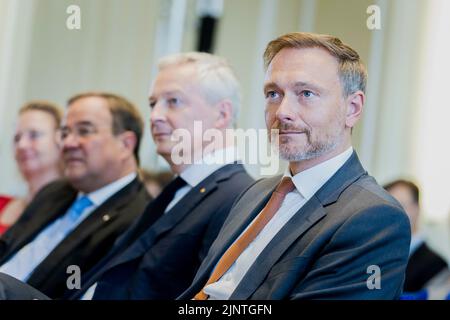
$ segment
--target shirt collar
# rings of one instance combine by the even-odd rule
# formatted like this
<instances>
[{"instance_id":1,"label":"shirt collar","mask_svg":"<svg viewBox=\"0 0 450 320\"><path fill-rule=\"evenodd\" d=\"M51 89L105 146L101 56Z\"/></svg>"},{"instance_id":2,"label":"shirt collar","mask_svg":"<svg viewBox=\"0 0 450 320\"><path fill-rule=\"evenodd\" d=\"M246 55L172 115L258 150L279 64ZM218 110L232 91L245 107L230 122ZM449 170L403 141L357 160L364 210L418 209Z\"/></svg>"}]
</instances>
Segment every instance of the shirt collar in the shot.
<instances>
[{"instance_id":1,"label":"shirt collar","mask_svg":"<svg viewBox=\"0 0 450 320\"><path fill-rule=\"evenodd\" d=\"M206 155L201 159L193 164L187 167L184 171L180 173L180 176L189 186L194 187L215 171L227 164L232 163L238 159L238 153L236 147L228 147L228 148L216 150Z\"/></svg>"},{"instance_id":2,"label":"shirt collar","mask_svg":"<svg viewBox=\"0 0 450 320\"><path fill-rule=\"evenodd\" d=\"M292 176L288 166L284 174L292 179L297 191L306 199L310 199L345 163L351 156L354 148L350 147L347 150L336 156L330 159L299 173L294 176Z\"/></svg>"},{"instance_id":3,"label":"shirt collar","mask_svg":"<svg viewBox=\"0 0 450 320\"><path fill-rule=\"evenodd\" d=\"M90 193L86 194L96 207L100 205L104 202L110 197L128 184L135 179L137 175L135 171L105 186ZM80 192L78 194L78 198L85 194Z\"/></svg>"},{"instance_id":4,"label":"shirt collar","mask_svg":"<svg viewBox=\"0 0 450 320\"><path fill-rule=\"evenodd\" d=\"M422 234L418 233L413 235L412 234L410 245L410 255L411 255L419 248L422 243L424 243L424 238Z\"/></svg>"}]
</instances>

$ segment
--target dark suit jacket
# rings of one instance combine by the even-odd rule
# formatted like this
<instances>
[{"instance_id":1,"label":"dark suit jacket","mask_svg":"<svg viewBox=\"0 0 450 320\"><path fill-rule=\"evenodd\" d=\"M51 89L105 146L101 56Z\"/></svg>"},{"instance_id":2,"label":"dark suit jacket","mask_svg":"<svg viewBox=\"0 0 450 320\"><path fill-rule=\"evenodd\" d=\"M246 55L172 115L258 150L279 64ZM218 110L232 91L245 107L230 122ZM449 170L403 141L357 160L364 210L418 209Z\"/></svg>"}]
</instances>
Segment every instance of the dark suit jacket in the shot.
<instances>
[{"instance_id":1,"label":"dark suit jacket","mask_svg":"<svg viewBox=\"0 0 450 320\"><path fill-rule=\"evenodd\" d=\"M229 164L214 172L188 193L171 209L155 221L151 219L160 201L159 197L150 203L142 216L117 243L111 253L83 280L82 289L72 295L71 299L77 299L94 283L98 283L94 298L99 299L174 299L191 283L196 271L220 229L233 203L239 194L254 182L241 164Z\"/></svg>"},{"instance_id":2,"label":"dark suit jacket","mask_svg":"<svg viewBox=\"0 0 450 320\"><path fill-rule=\"evenodd\" d=\"M143 184L136 178L106 201L94 211L71 232L43 261L34 271L27 282L32 286L53 298L60 298L66 289L66 281L69 276L66 272L69 265L76 265L80 267L82 274L86 272L108 253L117 237L122 234L135 218L143 212L150 198ZM67 181L62 180L50 184L37 194L35 198L26 209L20 219L0 239L0 264L4 263L24 246L30 242L47 226L65 213L76 198L77 192Z\"/></svg>"},{"instance_id":3,"label":"dark suit jacket","mask_svg":"<svg viewBox=\"0 0 450 320\"><path fill-rule=\"evenodd\" d=\"M49 298L37 290L30 286L6 274L0 273L0 300L49 300Z\"/></svg>"},{"instance_id":4,"label":"dark suit jacket","mask_svg":"<svg viewBox=\"0 0 450 320\"><path fill-rule=\"evenodd\" d=\"M397 298L401 292L408 255L410 239L410 225L406 215L399 204L379 186L373 178L367 175L354 152L351 157L292 218L276 235L263 250L230 297L232 299L390 299ZM282 177L278 177L256 182L235 204L224 226L199 269L191 286L178 299L190 299L202 289L216 264L225 251L260 211L267 201ZM381 288L370 290L367 285L368 279L371 285L375 283L370 277L374 273L368 266L377 265L381 271Z\"/></svg>"},{"instance_id":5,"label":"dark suit jacket","mask_svg":"<svg viewBox=\"0 0 450 320\"><path fill-rule=\"evenodd\" d=\"M406 277L404 287L404 292L413 292L421 290L428 281L447 267L447 263L438 255L434 252L424 243L415 250L408 261L406 272Z\"/></svg>"}]
</instances>

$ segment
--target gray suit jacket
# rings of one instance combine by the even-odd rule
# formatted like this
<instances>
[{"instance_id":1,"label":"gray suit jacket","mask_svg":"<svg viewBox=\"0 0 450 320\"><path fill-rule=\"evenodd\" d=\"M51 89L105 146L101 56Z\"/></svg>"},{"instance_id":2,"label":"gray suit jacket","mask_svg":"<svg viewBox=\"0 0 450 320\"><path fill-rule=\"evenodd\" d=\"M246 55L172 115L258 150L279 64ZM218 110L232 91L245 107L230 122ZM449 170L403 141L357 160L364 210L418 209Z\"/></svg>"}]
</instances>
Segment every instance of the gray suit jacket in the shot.
<instances>
[{"instance_id":1,"label":"gray suit jacket","mask_svg":"<svg viewBox=\"0 0 450 320\"><path fill-rule=\"evenodd\" d=\"M396 299L401 293L408 256L410 239L410 225L406 215L398 203L378 185L376 181L365 172L358 159L355 152L351 157L293 217L278 233L261 253L232 294L230 299ZM191 285L178 299L190 299L203 287L216 264L225 251L260 211L267 201L281 177L276 177L257 182L240 197L233 207L229 216L217 238L199 269ZM374 279L374 272L371 266L379 267L381 283L378 290Z\"/></svg>"}]
</instances>

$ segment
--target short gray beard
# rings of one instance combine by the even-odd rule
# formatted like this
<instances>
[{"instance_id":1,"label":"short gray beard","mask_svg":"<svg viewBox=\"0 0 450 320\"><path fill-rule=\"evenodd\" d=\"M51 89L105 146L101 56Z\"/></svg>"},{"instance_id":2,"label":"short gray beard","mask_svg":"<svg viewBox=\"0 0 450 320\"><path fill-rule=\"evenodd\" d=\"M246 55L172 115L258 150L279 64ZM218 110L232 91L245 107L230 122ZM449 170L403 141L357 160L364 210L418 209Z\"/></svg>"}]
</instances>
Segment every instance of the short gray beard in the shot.
<instances>
[{"instance_id":1,"label":"short gray beard","mask_svg":"<svg viewBox=\"0 0 450 320\"><path fill-rule=\"evenodd\" d=\"M330 139L324 142L323 141L319 142L313 143L311 137L311 133L308 129L305 133L307 138L308 143L307 150L296 150L296 145L291 148L285 147L280 142L277 147L280 158L286 161L295 162L303 161L312 159L317 158L335 149L339 143L339 135L334 136ZM274 140L272 135L272 138L270 140L272 144ZM276 138L279 139L278 135Z\"/></svg>"},{"instance_id":2,"label":"short gray beard","mask_svg":"<svg viewBox=\"0 0 450 320\"><path fill-rule=\"evenodd\" d=\"M288 150L291 148L286 148L281 145L279 148L279 152L281 159L292 162L296 162L308 160L312 159L317 158L335 149L338 144L336 140L330 143L322 144L315 145L311 148L305 151L295 151Z\"/></svg>"}]
</instances>

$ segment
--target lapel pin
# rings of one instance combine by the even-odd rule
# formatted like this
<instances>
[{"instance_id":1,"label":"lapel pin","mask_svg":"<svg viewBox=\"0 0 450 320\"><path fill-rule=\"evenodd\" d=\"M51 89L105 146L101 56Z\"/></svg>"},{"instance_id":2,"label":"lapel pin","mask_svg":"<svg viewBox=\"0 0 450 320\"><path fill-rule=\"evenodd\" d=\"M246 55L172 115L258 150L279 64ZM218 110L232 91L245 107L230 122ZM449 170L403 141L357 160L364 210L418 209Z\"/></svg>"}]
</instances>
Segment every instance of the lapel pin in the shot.
<instances>
[{"instance_id":1,"label":"lapel pin","mask_svg":"<svg viewBox=\"0 0 450 320\"><path fill-rule=\"evenodd\" d=\"M102 218L104 222L106 222L110 220L110 216L107 214L105 214Z\"/></svg>"},{"instance_id":2,"label":"lapel pin","mask_svg":"<svg viewBox=\"0 0 450 320\"><path fill-rule=\"evenodd\" d=\"M203 186L200 190L200 193L205 193L206 190Z\"/></svg>"}]
</instances>

